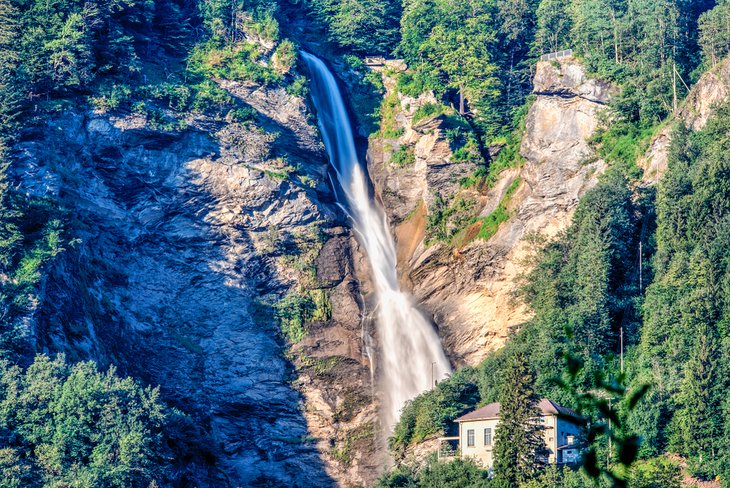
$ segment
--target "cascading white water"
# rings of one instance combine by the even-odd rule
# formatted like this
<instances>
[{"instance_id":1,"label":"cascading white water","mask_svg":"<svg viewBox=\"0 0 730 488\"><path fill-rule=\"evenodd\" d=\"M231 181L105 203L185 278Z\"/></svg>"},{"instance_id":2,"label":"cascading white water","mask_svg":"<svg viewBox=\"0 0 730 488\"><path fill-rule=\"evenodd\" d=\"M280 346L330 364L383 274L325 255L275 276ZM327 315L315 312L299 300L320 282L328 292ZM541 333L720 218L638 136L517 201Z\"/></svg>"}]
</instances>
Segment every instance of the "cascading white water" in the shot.
<instances>
[{"instance_id":1,"label":"cascading white water","mask_svg":"<svg viewBox=\"0 0 730 488\"><path fill-rule=\"evenodd\" d=\"M357 157L350 122L336 81L324 62L310 54L301 52L311 74L311 95L317 111L318 122L329 158L335 170L342 190L347 200L347 211L353 222L353 227L366 251L371 266L377 304L377 331L381 349L377 369L380 388L383 394L382 420L387 432L392 429L405 402L433 386L432 379L439 380L451 371L438 336L430 323L415 306L411 297L400 289L396 268L396 250L383 210L370 199L366 175Z\"/></svg>"}]
</instances>

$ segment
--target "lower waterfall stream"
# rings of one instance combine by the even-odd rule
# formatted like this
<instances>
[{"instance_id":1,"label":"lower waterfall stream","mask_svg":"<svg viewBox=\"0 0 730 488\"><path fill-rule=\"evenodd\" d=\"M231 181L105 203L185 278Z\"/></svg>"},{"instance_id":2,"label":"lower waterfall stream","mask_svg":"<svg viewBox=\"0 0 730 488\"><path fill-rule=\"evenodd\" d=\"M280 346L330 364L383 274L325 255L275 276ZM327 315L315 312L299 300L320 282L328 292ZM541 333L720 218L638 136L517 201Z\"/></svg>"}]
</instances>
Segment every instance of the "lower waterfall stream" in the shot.
<instances>
[{"instance_id":1,"label":"lower waterfall stream","mask_svg":"<svg viewBox=\"0 0 730 488\"><path fill-rule=\"evenodd\" d=\"M378 388L382 395L381 415L386 434L392 430L406 401L433 386L431 381L443 379L451 370L439 338L432 325L417 308L412 297L400 289L396 268L396 250L384 210L370 197L367 175L358 159L349 118L336 80L323 61L308 53L300 52L311 74L311 96L317 112L318 123L330 161L336 173L342 191L347 201L344 207L352 220L354 230L369 259L375 291L378 341L380 346L376 364Z\"/></svg>"}]
</instances>

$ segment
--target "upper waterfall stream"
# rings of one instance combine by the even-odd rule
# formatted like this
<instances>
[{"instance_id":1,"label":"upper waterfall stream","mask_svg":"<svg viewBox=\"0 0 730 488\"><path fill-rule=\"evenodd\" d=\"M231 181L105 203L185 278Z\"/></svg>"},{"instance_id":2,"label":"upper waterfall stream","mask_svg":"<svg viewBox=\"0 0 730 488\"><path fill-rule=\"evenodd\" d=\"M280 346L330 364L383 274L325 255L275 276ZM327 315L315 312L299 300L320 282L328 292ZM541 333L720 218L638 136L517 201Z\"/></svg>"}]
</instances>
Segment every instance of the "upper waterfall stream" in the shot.
<instances>
[{"instance_id":1,"label":"upper waterfall stream","mask_svg":"<svg viewBox=\"0 0 730 488\"><path fill-rule=\"evenodd\" d=\"M318 123L330 161L334 168L343 193L347 201L346 207L359 241L365 249L370 265L377 303L377 328L380 347L376 367L378 384L383 396L382 418L385 429L390 433L405 402L433 386L431 381L443 378L451 369L438 336L431 324L416 307L411 296L400 289L396 268L396 249L383 209L370 198L366 172L358 160L349 118L336 80L323 61L310 54L301 52L311 74L311 94L317 113Z\"/></svg>"}]
</instances>

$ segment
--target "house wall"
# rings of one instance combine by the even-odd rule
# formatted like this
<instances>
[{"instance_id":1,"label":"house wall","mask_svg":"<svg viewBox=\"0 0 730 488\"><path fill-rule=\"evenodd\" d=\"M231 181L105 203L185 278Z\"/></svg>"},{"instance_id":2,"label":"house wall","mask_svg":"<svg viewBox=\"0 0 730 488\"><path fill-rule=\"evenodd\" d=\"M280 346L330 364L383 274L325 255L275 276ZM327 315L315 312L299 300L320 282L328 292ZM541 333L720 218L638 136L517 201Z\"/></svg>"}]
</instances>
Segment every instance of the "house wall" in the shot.
<instances>
[{"instance_id":1,"label":"house wall","mask_svg":"<svg viewBox=\"0 0 730 488\"><path fill-rule=\"evenodd\" d=\"M493 449L498 419L493 419L489 420L483 420L459 423L459 446L462 457L469 457L474 459L486 469L491 469L493 465ZM490 445L485 445L484 440L484 430L488 428L491 429L492 437ZM473 447L468 446L468 430L474 430L474 438L475 442Z\"/></svg>"},{"instance_id":2,"label":"house wall","mask_svg":"<svg viewBox=\"0 0 730 488\"><path fill-rule=\"evenodd\" d=\"M582 434L582 430L579 425L567 419L561 418L556 418L557 424L557 434L556 439L558 448L567 445L567 437L573 434L576 444L580 443L580 438ZM573 463L578 461L577 457L579 452L577 448L575 449L564 449L557 454L557 463Z\"/></svg>"},{"instance_id":3,"label":"house wall","mask_svg":"<svg viewBox=\"0 0 730 488\"><path fill-rule=\"evenodd\" d=\"M490 469L493 465L493 451L498 419L468 421L459 423L459 446L462 457L469 457L475 459L486 469ZM558 450L558 448L566 445L568 435L573 435L577 444L581 433L581 427L574 422L551 415L541 416L541 423L543 427L543 435L549 463L577 462L578 449L566 450ZM484 445L484 431L488 427L492 432L492 441L490 445ZM468 446L468 430L474 430L474 447Z\"/></svg>"},{"instance_id":4,"label":"house wall","mask_svg":"<svg viewBox=\"0 0 730 488\"><path fill-rule=\"evenodd\" d=\"M557 417L550 415L548 416L541 416L545 446L547 450L548 462L552 464L556 462L558 442L556 434L558 421Z\"/></svg>"}]
</instances>

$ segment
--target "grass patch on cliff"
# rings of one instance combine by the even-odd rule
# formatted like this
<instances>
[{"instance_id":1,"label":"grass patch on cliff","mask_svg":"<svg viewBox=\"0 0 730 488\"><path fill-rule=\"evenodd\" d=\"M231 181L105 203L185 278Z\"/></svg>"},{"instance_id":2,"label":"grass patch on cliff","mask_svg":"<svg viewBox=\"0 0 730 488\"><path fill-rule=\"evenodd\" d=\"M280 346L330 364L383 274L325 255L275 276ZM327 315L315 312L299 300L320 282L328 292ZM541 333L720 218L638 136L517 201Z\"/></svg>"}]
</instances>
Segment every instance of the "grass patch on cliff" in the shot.
<instances>
[{"instance_id":1,"label":"grass patch on cliff","mask_svg":"<svg viewBox=\"0 0 730 488\"><path fill-rule=\"evenodd\" d=\"M652 138L665 124L659 124L642 128L638 124L603 120L603 126L597 129L589 141L596 151L594 159L602 159L608 163L620 166L631 179L637 179L641 177L642 170L637 166L638 159L646 153Z\"/></svg>"},{"instance_id":2,"label":"grass patch on cliff","mask_svg":"<svg viewBox=\"0 0 730 488\"><path fill-rule=\"evenodd\" d=\"M299 290L291 292L274 305L275 314L282 333L291 344L296 344L306 337L309 323L329 320L331 318L332 310L329 298L324 290L320 289L313 290Z\"/></svg>"},{"instance_id":3,"label":"grass patch on cliff","mask_svg":"<svg viewBox=\"0 0 730 488\"><path fill-rule=\"evenodd\" d=\"M316 376L325 376L333 370L338 365L343 361L343 358L335 356L324 358L316 358L304 355L300 357L301 368L305 368L310 371Z\"/></svg>"},{"instance_id":4,"label":"grass patch on cliff","mask_svg":"<svg viewBox=\"0 0 730 488\"><path fill-rule=\"evenodd\" d=\"M526 127L526 118L530 108L536 99L534 96L530 96L519 110L515 113L514 125L516 129L508 133L493 138L489 145L493 147L501 147L496 155L487 166L481 166L471 175L460 180L461 186L467 188L475 188L482 193L493 187L502 172L507 169L521 167L526 160L520 153L520 148Z\"/></svg>"},{"instance_id":5,"label":"grass patch on cliff","mask_svg":"<svg viewBox=\"0 0 730 488\"><path fill-rule=\"evenodd\" d=\"M396 116L400 107L400 102L397 93L394 92L384 98L379 110L380 116L380 124L379 133L381 137L386 138L395 139L399 137L403 134L404 130L397 126Z\"/></svg>"},{"instance_id":6,"label":"grass patch on cliff","mask_svg":"<svg viewBox=\"0 0 730 488\"><path fill-rule=\"evenodd\" d=\"M341 465L348 468L352 463L353 457L357 443L362 440L375 438L375 427L373 423L368 423L347 431L343 434L343 439L338 442L332 449L330 453L335 460Z\"/></svg>"},{"instance_id":7,"label":"grass patch on cliff","mask_svg":"<svg viewBox=\"0 0 730 488\"><path fill-rule=\"evenodd\" d=\"M481 227L476 237L476 239L488 240L495 234L502 223L508 220L511 215L507 207L510 200L522 181L522 178L517 178L511 183L500 202L497 208L487 216L481 219Z\"/></svg>"},{"instance_id":8,"label":"grass patch on cliff","mask_svg":"<svg viewBox=\"0 0 730 488\"><path fill-rule=\"evenodd\" d=\"M495 235L501 224L507 221L512 216L507 207L512 196L519 186L522 180L518 178L510 184L495 210L485 217L475 218L468 222L466 226L452 237L450 241L450 246L457 249L465 246L474 240L478 239L483 240L488 240Z\"/></svg>"},{"instance_id":9,"label":"grass patch on cliff","mask_svg":"<svg viewBox=\"0 0 730 488\"><path fill-rule=\"evenodd\" d=\"M416 109L412 117L412 123L414 126L419 122L426 119L434 118L447 112L447 107L442 104L438 103L425 103Z\"/></svg>"},{"instance_id":10,"label":"grass patch on cliff","mask_svg":"<svg viewBox=\"0 0 730 488\"><path fill-rule=\"evenodd\" d=\"M426 225L426 240L427 244L439 241L450 245L452 237L461 229L474 222L473 212L477 202L475 200L459 195L449 204L438 192L433 197L429 209Z\"/></svg>"},{"instance_id":11,"label":"grass patch on cliff","mask_svg":"<svg viewBox=\"0 0 730 488\"><path fill-rule=\"evenodd\" d=\"M414 150L413 148L405 145L401 145L398 149L393 155L390 161L393 164L399 167L406 167L415 164L416 160Z\"/></svg>"},{"instance_id":12,"label":"grass patch on cliff","mask_svg":"<svg viewBox=\"0 0 730 488\"><path fill-rule=\"evenodd\" d=\"M214 40L195 46L190 57L189 64L192 71L206 78L220 78L235 81L250 81L264 85L276 84L282 81L282 75L272 67L263 64L260 46L247 42L242 42L229 46L220 47Z\"/></svg>"}]
</instances>

